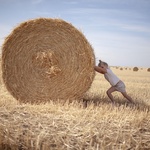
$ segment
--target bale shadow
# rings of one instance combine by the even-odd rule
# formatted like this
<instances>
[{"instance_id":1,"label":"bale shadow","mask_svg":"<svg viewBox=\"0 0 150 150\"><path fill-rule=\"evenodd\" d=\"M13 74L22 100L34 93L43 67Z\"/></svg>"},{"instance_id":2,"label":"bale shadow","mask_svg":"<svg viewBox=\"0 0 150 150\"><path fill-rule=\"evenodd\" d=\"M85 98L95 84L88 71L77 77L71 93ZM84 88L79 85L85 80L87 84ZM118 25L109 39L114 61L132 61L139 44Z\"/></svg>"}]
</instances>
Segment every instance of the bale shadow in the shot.
<instances>
[{"instance_id":1,"label":"bale shadow","mask_svg":"<svg viewBox=\"0 0 150 150\"><path fill-rule=\"evenodd\" d=\"M121 106L127 107L132 109L136 109L141 111L145 111L149 112L150 110L150 105L149 105L143 101L139 102L140 101L135 101L135 103L134 104L127 101L128 100L123 99L115 98L115 106L118 107L123 107ZM102 99L98 96L93 97L95 98L87 98L89 99L83 98L83 107L86 108L92 104L93 105L96 107L101 107L101 105L110 105L113 103L106 97Z\"/></svg>"}]
</instances>

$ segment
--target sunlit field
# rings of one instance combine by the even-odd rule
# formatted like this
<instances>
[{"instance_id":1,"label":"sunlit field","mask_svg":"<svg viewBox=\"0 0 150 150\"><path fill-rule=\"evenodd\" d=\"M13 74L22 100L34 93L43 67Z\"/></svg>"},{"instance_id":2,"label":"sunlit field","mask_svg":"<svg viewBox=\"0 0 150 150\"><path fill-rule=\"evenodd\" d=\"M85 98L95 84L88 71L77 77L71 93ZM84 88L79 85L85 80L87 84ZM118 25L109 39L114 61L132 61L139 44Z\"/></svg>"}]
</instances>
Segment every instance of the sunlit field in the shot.
<instances>
[{"instance_id":1,"label":"sunlit field","mask_svg":"<svg viewBox=\"0 0 150 150\"><path fill-rule=\"evenodd\" d=\"M84 107L82 99L71 102L67 100L64 102L55 102L51 101L48 103L39 105L21 104L17 101L9 94L4 85L0 76L0 146L0 150L149 150L150 148L150 72L147 71L147 68L141 68L137 71L133 71L133 68L123 67L121 71L120 68L112 67L112 70L125 82L127 93L131 96L135 103L135 105L129 103L121 94L117 92L113 94L116 101L116 106L112 106L110 101L106 94L106 91L110 86L101 74L96 74L95 78L91 87L88 92L84 96L84 98L87 102L87 108ZM0 68L0 75L2 74Z\"/></svg>"}]
</instances>

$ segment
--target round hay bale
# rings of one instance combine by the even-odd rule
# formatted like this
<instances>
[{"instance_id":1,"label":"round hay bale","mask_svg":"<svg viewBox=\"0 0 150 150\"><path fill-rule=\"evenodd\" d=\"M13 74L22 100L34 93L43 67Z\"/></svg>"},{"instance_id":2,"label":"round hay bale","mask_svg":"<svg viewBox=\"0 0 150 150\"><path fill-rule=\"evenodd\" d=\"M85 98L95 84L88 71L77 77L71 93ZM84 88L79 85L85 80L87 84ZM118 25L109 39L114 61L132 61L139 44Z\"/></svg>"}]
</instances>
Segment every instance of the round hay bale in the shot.
<instances>
[{"instance_id":1,"label":"round hay bale","mask_svg":"<svg viewBox=\"0 0 150 150\"><path fill-rule=\"evenodd\" d=\"M83 95L90 87L95 75L94 67L95 63L95 58L93 50L91 46L83 34L79 31L72 25L63 20L59 19L43 18L36 18L38 19L29 20L22 23L14 29L10 35L6 38L2 47L2 74L3 80L6 86L8 91L18 100L25 103L27 102L34 103L46 102L52 100L61 99L59 100L76 99L80 99Z\"/></svg>"},{"instance_id":2,"label":"round hay bale","mask_svg":"<svg viewBox=\"0 0 150 150\"><path fill-rule=\"evenodd\" d=\"M134 67L133 70L134 71L138 71L139 70L138 67Z\"/></svg>"},{"instance_id":3,"label":"round hay bale","mask_svg":"<svg viewBox=\"0 0 150 150\"><path fill-rule=\"evenodd\" d=\"M150 68L148 68L147 71L150 72Z\"/></svg>"}]
</instances>

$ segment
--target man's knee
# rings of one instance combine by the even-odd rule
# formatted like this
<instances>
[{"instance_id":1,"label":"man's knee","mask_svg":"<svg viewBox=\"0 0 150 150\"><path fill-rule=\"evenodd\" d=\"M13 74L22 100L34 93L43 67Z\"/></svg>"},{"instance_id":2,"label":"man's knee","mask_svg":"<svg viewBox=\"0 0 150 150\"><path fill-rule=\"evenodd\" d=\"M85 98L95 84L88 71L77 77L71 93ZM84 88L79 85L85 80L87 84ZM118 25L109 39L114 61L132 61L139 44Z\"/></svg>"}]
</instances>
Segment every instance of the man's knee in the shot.
<instances>
[{"instance_id":1,"label":"man's knee","mask_svg":"<svg viewBox=\"0 0 150 150\"><path fill-rule=\"evenodd\" d=\"M110 95L111 93L108 89L106 92L107 95Z\"/></svg>"}]
</instances>

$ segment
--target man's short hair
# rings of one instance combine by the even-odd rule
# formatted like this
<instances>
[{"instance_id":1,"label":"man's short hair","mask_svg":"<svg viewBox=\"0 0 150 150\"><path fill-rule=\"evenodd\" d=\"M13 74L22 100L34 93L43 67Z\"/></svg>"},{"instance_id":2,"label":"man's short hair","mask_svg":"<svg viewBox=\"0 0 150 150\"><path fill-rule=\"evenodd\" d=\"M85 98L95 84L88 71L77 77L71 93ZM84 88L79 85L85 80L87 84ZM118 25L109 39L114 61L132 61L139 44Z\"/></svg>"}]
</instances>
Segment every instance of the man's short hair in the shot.
<instances>
[{"instance_id":1,"label":"man's short hair","mask_svg":"<svg viewBox=\"0 0 150 150\"><path fill-rule=\"evenodd\" d=\"M108 64L106 62L102 62L104 65L108 67Z\"/></svg>"},{"instance_id":2,"label":"man's short hair","mask_svg":"<svg viewBox=\"0 0 150 150\"><path fill-rule=\"evenodd\" d=\"M100 60L99 61L98 67L99 65L100 67L102 63L103 64L107 66L108 68L108 64L107 63Z\"/></svg>"}]
</instances>

